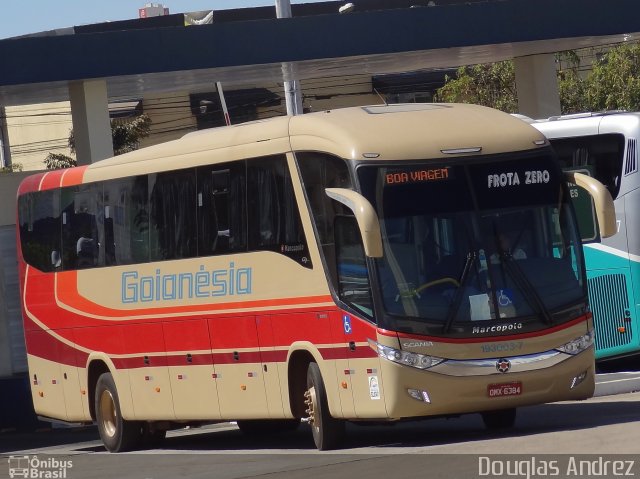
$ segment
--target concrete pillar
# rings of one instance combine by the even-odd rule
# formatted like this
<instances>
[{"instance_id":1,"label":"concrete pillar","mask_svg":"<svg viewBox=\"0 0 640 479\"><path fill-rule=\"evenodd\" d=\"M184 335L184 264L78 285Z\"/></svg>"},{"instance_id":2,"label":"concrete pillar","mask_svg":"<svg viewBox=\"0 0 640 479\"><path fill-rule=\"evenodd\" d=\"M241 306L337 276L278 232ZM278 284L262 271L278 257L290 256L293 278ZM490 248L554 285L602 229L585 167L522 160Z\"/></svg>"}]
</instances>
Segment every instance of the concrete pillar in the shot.
<instances>
[{"instance_id":1,"label":"concrete pillar","mask_svg":"<svg viewBox=\"0 0 640 479\"><path fill-rule=\"evenodd\" d=\"M88 164L113 156L113 150L111 128L108 109L107 88L105 80L87 80L89 81L70 82L69 87L77 161L79 165Z\"/></svg>"},{"instance_id":2,"label":"concrete pillar","mask_svg":"<svg viewBox=\"0 0 640 479\"><path fill-rule=\"evenodd\" d=\"M553 54L543 54L514 58L516 85L518 99L519 113L535 119L546 118L561 114L561 110L557 79L555 59Z\"/></svg>"}]
</instances>

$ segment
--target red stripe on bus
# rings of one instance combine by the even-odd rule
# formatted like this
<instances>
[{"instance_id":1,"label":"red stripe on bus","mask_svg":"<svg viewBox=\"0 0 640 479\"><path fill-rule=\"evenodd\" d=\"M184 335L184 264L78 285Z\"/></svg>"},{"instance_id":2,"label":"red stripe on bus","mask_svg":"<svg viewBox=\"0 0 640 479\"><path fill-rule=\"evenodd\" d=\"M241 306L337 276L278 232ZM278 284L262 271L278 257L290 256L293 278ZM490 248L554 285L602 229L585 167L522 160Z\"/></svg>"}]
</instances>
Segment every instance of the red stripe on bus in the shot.
<instances>
[{"instance_id":1,"label":"red stripe on bus","mask_svg":"<svg viewBox=\"0 0 640 479\"><path fill-rule=\"evenodd\" d=\"M587 322L587 314L568 322L556 326L535 331L502 336L487 336L471 338L448 338L432 336L413 335L398 333L393 333L393 335L397 335L399 339L407 339L426 340L434 342L462 344L467 343L477 343L491 341L509 341L544 336L569 328L578 324ZM389 332L382 333L379 329L379 333L389 337Z\"/></svg>"},{"instance_id":2,"label":"red stripe on bus","mask_svg":"<svg viewBox=\"0 0 640 479\"><path fill-rule=\"evenodd\" d=\"M61 178L66 170L63 169L59 170L54 170L46 173L40 184L40 191L55 189L59 188L61 183Z\"/></svg>"},{"instance_id":3,"label":"red stripe on bus","mask_svg":"<svg viewBox=\"0 0 640 479\"><path fill-rule=\"evenodd\" d=\"M62 364L68 366L84 368L88 357L87 353L59 340L48 331L39 330L41 331L31 330L33 331L25 331L25 336L28 354L47 360Z\"/></svg>"},{"instance_id":4,"label":"red stripe on bus","mask_svg":"<svg viewBox=\"0 0 640 479\"><path fill-rule=\"evenodd\" d=\"M24 194L34 192L39 190L39 186L43 176L47 173L43 172L42 173L36 174L28 177L23 180L18 187L17 196L20 196Z\"/></svg>"},{"instance_id":5,"label":"red stripe on bus","mask_svg":"<svg viewBox=\"0 0 640 479\"><path fill-rule=\"evenodd\" d=\"M75 186L83 183L84 174L89 165L82 166L66 169L64 174L62 178L61 186L64 187L71 186Z\"/></svg>"}]
</instances>

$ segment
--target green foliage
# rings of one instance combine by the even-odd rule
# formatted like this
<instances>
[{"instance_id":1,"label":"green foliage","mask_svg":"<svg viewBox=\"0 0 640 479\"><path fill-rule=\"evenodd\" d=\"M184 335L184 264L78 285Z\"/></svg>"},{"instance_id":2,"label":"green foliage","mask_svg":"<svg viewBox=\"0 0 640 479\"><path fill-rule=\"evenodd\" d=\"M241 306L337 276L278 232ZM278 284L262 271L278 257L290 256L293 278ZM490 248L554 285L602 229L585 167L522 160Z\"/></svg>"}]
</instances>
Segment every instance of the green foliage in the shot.
<instances>
[{"instance_id":1,"label":"green foliage","mask_svg":"<svg viewBox=\"0 0 640 479\"><path fill-rule=\"evenodd\" d=\"M445 85L437 91L435 99L439 102L454 102L473 103L499 109L513 114L518 111L515 83L515 73L513 61L504 61L495 63L470 66L464 66L459 68L455 79L447 77Z\"/></svg>"},{"instance_id":2,"label":"green foliage","mask_svg":"<svg viewBox=\"0 0 640 479\"><path fill-rule=\"evenodd\" d=\"M46 168L51 170L58 169L68 168L72 167L77 166L77 161L73 158L63 154L53 153L49 153L44 161Z\"/></svg>"},{"instance_id":3,"label":"green foliage","mask_svg":"<svg viewBox=\"0 0 640 479\"><path fill-rule=\"evenodd\" d=\"M13 164L0 168L0 174L3 173L19 172L23 171L23 165L20 163L11 163Z\"/></svg>"},{"instance_id":4,"label":"green foliage","mask_svg":"<svg viewBox=\"0 0 640 479\"><path fill-rule=\"evenodd\" d=\"M150 132L151 120L147 115L143 114L131 120L124 122L112 122L112 131L114 155L118 155L138 149L140 139L147 137Z\"/></svg>"},{"instance_id":5,"label":"green foliage","mask_svg":"<svg viewBox=\"0 0 640 479\"><path fill-rule=\"evenodd\" d=\"M592 110L609 110L622 109L630 111L636 111L640 109L640 44L623 44L606 52L594 65L591 73L587 79L588 86L586 93L588 103Z\"/></svg>"},{"instance_id":6,"label":"green foliage","mask_svg":"<svg viewBox=\"0 0 640 479\"><path fill-rule=\"evenodd\" d=\"M111 123L113 148L115 156L135 150L139 147L139 141L148 136L150 132L151 120L147 115L143 114L129 120L112 120ZM76 166L77 162L67 155L50 153L44 161L47 169L67 168L72 166ZM72 154L76 153L75 137L72 129L68 139L68 145Z\"/></svg>"},{"instance_id":7,"label":"green foliage","mask_svg":"<svg viewBox=\"0 0 640 479\"><path fill-rule=\"evenodd\" d=\"M562 114L621 109L631 111L640 111L640 44L623 44L605 51L594 64L590 73L585 77L580 75L581 64L579 55L574 51L561 52L555 56L558 66L558 84ZM512 60L496 63L459 68L455 78L447 78L446 83L436 94L437 101L475 103L499 109L511 113L518 112L514 69Z\"/></svg>"},{"instance_id":8,"label":"green foliage","mask_svg":"<svg viewBox=\"0 0 640 479\"><path fill-rule=\"evenodd\" d=\"M586 94L585 90L586 86L585 82L580 75L580 58L575 51L569 51L556 54L556 61L558 65L558 88L562 114L568 114L589 111L588 105L586 99Z\"/></svg>"}]
</instances>

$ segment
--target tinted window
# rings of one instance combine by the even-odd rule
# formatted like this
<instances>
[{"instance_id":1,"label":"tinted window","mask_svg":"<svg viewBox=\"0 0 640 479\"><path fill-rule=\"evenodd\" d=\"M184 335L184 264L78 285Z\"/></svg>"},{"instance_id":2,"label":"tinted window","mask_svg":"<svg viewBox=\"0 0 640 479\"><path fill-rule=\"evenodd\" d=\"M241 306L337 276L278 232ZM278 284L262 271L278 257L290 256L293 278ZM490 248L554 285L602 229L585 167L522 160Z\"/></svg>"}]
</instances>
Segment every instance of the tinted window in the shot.
<instances>
[{"instance_id":1,"label":"tinted window","mask_svg":"<svg viewBox=\"0 0 640 479\"><path fill-rule=\"evenodd\" d=\"M605 185L615 200L620 188L620 179L622 175L624 144L624 136L619 134L604 134L600 135L557 139L551 140L552 145L557 154L563 168L574 170L587 170L589 174Z\"/></svg>"},{"instance_id":2,"label":"tinted window","mask_svg":"<svg viewBox=\"0 0 640 479\"><path fill-rule=\"evenodd\" d=\"M102 184L90 184L64 188L60 192L62 216L62 265L65 270L95 267L101 264L104 254L100 248L100 235L98 229L98 217L99 205L102 201Z\"/></svg>"},{"instance_id":3,"label":"tinted window","mask_svg":"<svg viewBox=\"0 0 640 479\"><path fill-rule=\"evenodd\" d=\"M333 285L337 289L336 255L333 230L335 215L351 215L352 213L346 206L328 197L325 192L325 188L351 188L351 182L348 168L344 160L333 156L319 153L297 153L297 159L305 190L318 236Z\"/></svg>"},{"instance_id":4,"label":"tinted window","mask_svg":"<svg viewBox=\"0 0 640 479\"><path fill-rule=\"evenodd\" d=\"M149 261L149 217L147 176L140 176L106 182L104 188L104 215L102 216L104 224L105 265L119 265L145 262Z\"/></svg>"},{"instance_id":5,"label":"tinted window","mask_svg":"<svg viewBox=\"0 0 640 479\"><path fill-rule=\"evenodd\" d=\"M198 168L198 252L200 256L238 252L246 250L246 178L244 161L222 165Z\"/></svg>"},{"instance_id":6,"label":"tinted window","mask_svg":"<svg viewBox=\"0 0 640 479\"><path fill-rule=\"evenodd\" d=\"M150 203L150 257L151 261L195 257L197 253L196 193L196 182L195 169L172 171L149 175Z\"/></svg>"},{"instance_id":7,"label":"tinted window","mask_svg":"<svg viewBox=\"0 0 640 479\"><path fill-rule=\"evenodd\" d=\"M62 264L61 253L61 238L59 200L59 189L27 194L19 198L20 232L22 255L26 262L42 271L53 271L60 268Z\"/></svg>"},{"instance_id":8,"label":"tinted window","mask_svg":"<svg viewBox=\"0 0 640 479\"><path fill-rule=\"evenodd\" d=\"M267 250L276 251L290 257L306 267L311 267L308 251L300 219L299 213L287 164L284 156L267 157L248 161L248 182L249 248L253 250Z\"/></svg>"}]
</instances>

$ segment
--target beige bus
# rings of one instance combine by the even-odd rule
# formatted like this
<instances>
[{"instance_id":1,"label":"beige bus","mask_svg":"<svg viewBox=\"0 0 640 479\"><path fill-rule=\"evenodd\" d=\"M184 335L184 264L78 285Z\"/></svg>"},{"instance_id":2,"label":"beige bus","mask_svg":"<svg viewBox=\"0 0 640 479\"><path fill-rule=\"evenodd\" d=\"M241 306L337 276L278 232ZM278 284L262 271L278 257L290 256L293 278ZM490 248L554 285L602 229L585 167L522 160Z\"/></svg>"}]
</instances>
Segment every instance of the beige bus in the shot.
<instances>
[{"instance_id":1,"label":"beige bus","mask_svg":"<svg viewBox=\"0 0 640 479\"><path fill-rule=\"evenodd\" d=\"M162 441L168 428L232 420L246 433L288 430L308 422L318 450L340 447L347 421L391 421L479 412L488 428L511 427L519 406L590 397L594 389L593 330L582 251L566 181L585 186L593 196L601 236L614 233L612 200L600 183L586 176L561 173L545 136L519 119L481 106L444 104L363 106L280 118L191 133L180 139L81 167L29 176L19 187L18 216L22 302L33 402L40 417L77 423L96 422L105 447L113 453L143 447Z\"/></svg>"}]
</instances>

